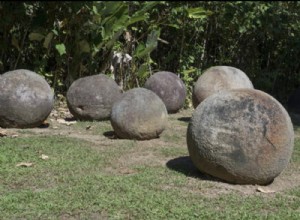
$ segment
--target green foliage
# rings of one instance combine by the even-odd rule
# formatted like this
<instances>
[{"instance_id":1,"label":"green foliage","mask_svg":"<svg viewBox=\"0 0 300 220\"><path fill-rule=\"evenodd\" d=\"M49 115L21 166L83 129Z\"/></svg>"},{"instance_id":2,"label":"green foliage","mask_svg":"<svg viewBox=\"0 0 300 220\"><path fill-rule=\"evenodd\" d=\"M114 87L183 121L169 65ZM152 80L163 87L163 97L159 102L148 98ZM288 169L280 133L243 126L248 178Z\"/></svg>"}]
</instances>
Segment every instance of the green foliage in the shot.
<instances>
[{"instance_id":1,"label":"green foliage","mask_svg":"<svg viewBox=\"0 0 300 220\"><path fill-rule=\"evenodd\" d=\"M299 56L300 47L299 2L266 2L244 1L208 2L201 1L195 2L141 1L94 1L66 2L0 2L0 69L1 73L18 68L26 68L35 71L44 76L57 93L65 93L67 89L74 80L80 77L102 73L111 74L109 69L112 51L127 53L133 57L129 68L120 73L122 83L125 89L142 86L148 77L156 71L163 70L171 71L179 74L186 84L190 96L194 83L204 70L213 65L229 65L239 68L245 72L253 82L255 87L273 95L281 101L286 102L287 98L294 89L300 85L300 79L299 74L300 64L294 59Z\"/></svg>"}]
</instances>

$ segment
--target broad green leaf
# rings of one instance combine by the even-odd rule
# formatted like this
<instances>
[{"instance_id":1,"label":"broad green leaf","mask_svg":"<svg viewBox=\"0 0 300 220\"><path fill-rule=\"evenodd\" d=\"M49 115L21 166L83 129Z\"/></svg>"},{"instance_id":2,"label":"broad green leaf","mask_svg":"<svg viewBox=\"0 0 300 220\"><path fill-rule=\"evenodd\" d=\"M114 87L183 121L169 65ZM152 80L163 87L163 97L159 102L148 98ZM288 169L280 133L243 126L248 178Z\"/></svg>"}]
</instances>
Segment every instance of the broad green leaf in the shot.
<instances>
[{"instance_id":1,"label":"broad green leaf","mask_svg":"<svg viewBox=\"0 0 300 220\"><path fill-rule=\"evenodd\" d=\"M129 25L134 24L134 23L145 20L147 17L146 15L141 15L139 16L131 17L128 23L126 24Z\"/></svg>"},{"instance_id":2,"label":"broad green leaf","mask_svg":"<svg viewBox=\"0 0 300 220\"><path fill-rule=\"evenodd\" d=\"M156 6L157 5L162 3L158 1L146 1L145 3L144 1L143 7L134 14L134 16L138 16L143 15L148 11Z\"/></svg>"},{"instance_id":3,"label":"broad green leaf","mask_svg":"<svg viewBox=\"0 0 300 220\"><path fill-rule=\"evenodd\" d=\"M43 47L46 48L48 48L51 41L54 35L51 31L50 33L48 33L44 41Z\"/></svg>"},{"instance_id":4,"label":"broad green leaf","mask_svg":"<svg viewBox=\"0 0 300 220\"><path fill-rule=\"evenodd\" d=\"M57 30L53 29L52 31L57 37L58 35L58 34Z\"/></svg>"},{"instance_id":5,"label":"broad green leaf","mask_svg":"<svg viewBox=\"0 0 300 220\"><path fill-rule=\"evenodd\" d=\"M29 36L28 36L30 41L40 41L46 37L44 35L39 33L33 33L35 32L31 33L30 32Z\"/></svg>"},{"instance_id":6,"label":"broad green leaf","mask_svg":"<svg viewBox=\"0 0 300 220\"><path fill-rule=\"evenodd\" d=\"M89 53L90 52L90 48L89 43L85 40L83 40L79 42L79 45L81 53Z\"/></svg>"},{"instance_id":7,"label":"broad green leaf","mask_svg":"<svg viewBox=\"0 0 300 220\"><path fill-rule=\"evenodd\" d=\"M148 35L146 45L146 47L142 49L142 47L138 48L140 47L136 48L138 49L135 54L136 57L141 58L147 55L151 55L149 54L157 47L158 39L158 38L160 34L160 30L152 30L152 32Z\"/></svg>"},{"instance_id":8,"label":"broad green leaf","mask_svg":"<svg viewBox=\"0 0 300 220\"><path fill-rule=\"evenodd\" d=\"M149 73L148 69L148 65L147 63L143 63L139 68L137 74L138 76L142 78L146 78L147 77Z\"/></svg>"},{"instance_id":9,"label":"broad green leaf","mask_svg":"<svg viewBox=\"0 0 300 220\"><path fill-rule=\"evenodd\" d=\"M207 16L211 14L211 11L205 10L205 9L201 7L196 7L198 8L191 8L187 9L189 19L190 18L199 19L203 19L207 17Z\"/></svg>"},{"instance_id":10,"label":"broad green leaf","mask_svg":"<svg viewBox=\"0 0 300 220\"><path fill-rule=\"evenodd\" d=\"M20 50L20 48L19 43L15 36L13 36L12 39L11 44L12 42L12 45L18 49L19 52Z\"/></svg>"},{"instance_id":11,"label":"broad green leaf","mask_svg":"<svg viewBox=\"0 0 300 220\"><path fill-rule=\"evenodd\" d=\"M93 11L95 15L98 15L98 11L96 6L93 6Z\"/></svg>"},{"instance_id":12,"label":"broad green leaf","mask_svg":"<svg viewBox=\"0 0 300 220\"><path fill-rule=\"evenodd\" d=\"M145 49L145 45L141 43L139 44L138 45L134 52L134 57L140 57L140 55Z\"/></svg>"},{"instance_id":13,"label":"broad green leaf","mask_svg":"<svg viewBox=\"0 0 300 220\"><path fill-rule=\"evenodd\" d=\"M55 45L56 50L59 52L60 56L63 56L61 55L66 54L66 49L64 44L63 43Z\"/></svg>"},{"instance_id":14,"label":"broad green leaf","mask_svg":"<svg viewBox=\"0 0 300 220\"><path fill-rule=\"evenodd\" d=\"M190 68L192 69L184 70L183 73L185 75L187 75L191 73L196 71L198 69L194 68Z\"/></svg>"}]
</instances>

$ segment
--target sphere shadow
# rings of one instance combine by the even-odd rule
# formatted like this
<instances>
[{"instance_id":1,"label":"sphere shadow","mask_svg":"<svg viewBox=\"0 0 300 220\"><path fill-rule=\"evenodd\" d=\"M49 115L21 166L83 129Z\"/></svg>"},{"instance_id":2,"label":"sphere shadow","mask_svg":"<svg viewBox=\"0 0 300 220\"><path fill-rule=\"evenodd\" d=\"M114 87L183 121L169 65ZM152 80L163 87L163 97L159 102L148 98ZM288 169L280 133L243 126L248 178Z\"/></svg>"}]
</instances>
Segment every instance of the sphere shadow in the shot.
<instances>
[{"instance_id":1,"label":"sphere shadow","mask_svg":"<svg viewBox=\"0 0 300 220\"><path fill-rule=\"evenodd\" d=\"M181 117L177 119L180 121L182 121L188 123L190 122L191 117Z\"/></svg>"},{"instance_id":2,"label":"sphere shadow","mask_svg":"<svg viewBox=\"0 0 300 220\"><path fill-rule=\"evenodd\" d=\"M103 133L104 136L110 139L119 139L114 131L107 131Z\"/></svg>"},{"instance_id":3,"label":"sphere shadow","mask_svg":"<svg viewBox=\"0 0 300 220\"><path fill-rule=\"evenodd\" d=\"M191 156L183 156L185 157L180 157L170 160L166 163L166 165L169 169L182 173L188 177L192 177L198 179L216 182L222 182L226 183L226 182L220 179L201 172L195 167L190 157Z\"/></svg>"}]
</instances>

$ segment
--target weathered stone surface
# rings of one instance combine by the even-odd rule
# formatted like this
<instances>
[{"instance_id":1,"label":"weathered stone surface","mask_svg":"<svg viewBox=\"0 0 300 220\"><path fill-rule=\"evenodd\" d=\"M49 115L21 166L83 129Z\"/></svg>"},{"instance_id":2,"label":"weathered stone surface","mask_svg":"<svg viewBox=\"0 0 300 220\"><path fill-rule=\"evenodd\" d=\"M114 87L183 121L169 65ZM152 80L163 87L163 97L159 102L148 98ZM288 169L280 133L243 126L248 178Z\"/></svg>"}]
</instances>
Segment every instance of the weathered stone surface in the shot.
<instances>
[{"instance_id":1,"label":"weathered stone surface","mask_svg":"<svg viewBox=\"0 0 300 220\"><path fill-rule=\"evenodd\" d=\"M142 88L136 88L128 91L123 94L121 98L113 105L111 117L111 123L114 130L118 137L128 139L132 139L143 140L157 138L162 133L165 128L167 121L167 116L168 114L165 106L161 99L153 92L149 90Z\"/></svg>"},{"instance_id":2,"label":"weathered stone surface","mask_svg":"<svg viewBox=\"0 0 300 220\"><path fill-rule=\"evenodd\" d=\"M192 97L193 105L195 109L204 99L213 94L225 90L232 89L249 88L253 88L253 84L245 73L238 69L234 67L226 66L215 66L206 70L198 79L194 86Z\"/></svg>"},{"instance_id":3,"label":"weathered stone surface","mask_svg":"<svg viewBox=\"0 0 300 220\"><path fill-rule=\"evenodd\" d=\"M287 105L288 110L295 113L300 114L300 88L299 88L295 90L291 95L288 100Z\"/></svg>"},{"instance_id":4,"label":"weathered stone surface","mask_svg":"<svg viewBox=\"0 0 300 220\"><path fill-rule=\"evenodd\" d=\"M294 134L292 122L287 112L279 102L269 95L261 91L252 89L238 89L236 90L229 90L212 95L206 99L195 109L187 130L187 142L189 153L193 162L198 169L203 172L232 183L247 184L267 184L280 174L287 165L291 157L294 144Z\"/></svg>"},{"instance_id":5,"label":"weathered stone surface","mask_svg":"<svg viewBox=\"0 0 300 220\"><path fill-rule=\"evenodd\" d=\"M97 75L89 76L77 79L78 80L74 81L68 90L66 98L69 110L77 119L82 120L106 120L110 118L112 106L114 102L120 98L122 94L122 90L118 86L114 80L107 76L103 74L99 74Z\"/></svg>"},{"instance_id":6,"label":"weathered stone surface","mask_svg":"<svg viewBox=\"0 0 300 220\"><path fill-rule=\"evenodd\" d=\"M175 113L180 109L183 107L185 101L186 95L186 88L182 80L175 74L171 72L163 71L154 74L147 80L144 87L152 91L158 95L162 100L166 106L168 113Z\"/></svg>"},{"instance_id":7,"label":"weathered stone surface","mask_svg":"<svg viewBox=\"0 0 300 220\"><path fill-rule=\"evenodd\" d=\"M53 109L54 101L54 95L49 85L44 78L31 71L23 69L10 71L3 74L0 78L0 126L6 128L30 128L38 126L47 118Z\"/></svg>"}]
</instances>

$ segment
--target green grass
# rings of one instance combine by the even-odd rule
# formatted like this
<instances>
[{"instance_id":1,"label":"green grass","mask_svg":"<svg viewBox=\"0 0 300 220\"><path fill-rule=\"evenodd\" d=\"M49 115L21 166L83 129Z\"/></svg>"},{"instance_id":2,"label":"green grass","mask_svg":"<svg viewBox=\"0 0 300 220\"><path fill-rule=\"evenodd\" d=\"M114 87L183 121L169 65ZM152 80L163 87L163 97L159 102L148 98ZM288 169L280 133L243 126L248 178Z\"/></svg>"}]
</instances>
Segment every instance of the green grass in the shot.
<instances>
[{"instance_id":1,"label":"green grass","mask_svg":"<svg viewBox=\"0 0 300 220\"><path fill-rule=\"evenodd\" d=\"M1 219L93 219L232 219L300 219L300 187L276 194L258 194L246 196L234 191L216 196L205 196L201 193L214 189L213 183L204 182L200 179L189 177L182 173L162 165L149 166L141 164L133 164L129 166L135 172L124 174L111 172L107 168L122 168L118 161L123 155L140 151L145 154L154 151L156 156L163 158L187 156L187 149L180 145L176 145L170 139L181 139L181 135L167 133L161 137L161 141L170 141L170 145L167 145L160 149L158 145L151 149L142 148L143 142L128 140L105 140L110 144L96 144L80 139L68 138L60 136L37 136L0 139L0 207ZM92 122L93 123L79 122L72 129L84 131L86 126L91 124L95 126L94 133L101 134L112 129L107 123ZM299 172L300 158L300 140L296 139L292 162ZM35 165L31 167L16 167L19 162L31 162ZM49 155L49 160L40 159L41 154Z\"/></svg>"}]
</instances>

